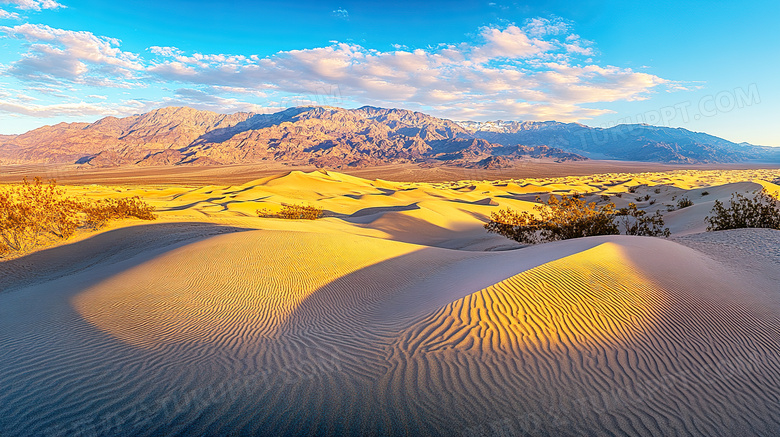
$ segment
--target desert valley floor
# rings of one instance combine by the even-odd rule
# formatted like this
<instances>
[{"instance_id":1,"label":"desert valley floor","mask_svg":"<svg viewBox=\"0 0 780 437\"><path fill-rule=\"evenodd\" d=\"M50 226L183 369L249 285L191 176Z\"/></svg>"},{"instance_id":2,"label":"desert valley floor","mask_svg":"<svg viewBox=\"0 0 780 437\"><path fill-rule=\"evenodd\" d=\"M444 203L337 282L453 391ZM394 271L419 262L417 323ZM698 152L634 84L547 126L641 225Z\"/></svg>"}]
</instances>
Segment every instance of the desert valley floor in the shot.
<instances>
[{"instance_id":1,"label":"desert valley floor","mask_svg":"<svg viewBox=\"0 0 780 437\"><path fill-rule=\"evenodd\" d=\"M81 233L65 243L0 262L0 436L118 435L499 435L504 436L779 435L780 423L780 231L749 229L707 232L704 220L716 200L727 201L733 192L780 191L780 169L607 173L603 175L448 182L395 182L328 171L294 172L244 182L214 185L133 181L65 186L69 193L97 198L139 195L158 209L157 222L120 221L100 233ZM575 191L596 202L606 195L620 207L636 201L642 209L663 211L671 238L610 236L576 239L525 247L483 229L483 222L500 207L531 210L535 196ZM312 221L256 217L257 208L278 209L282 203L305 203L324 208L325 218ZM695 205L667 212L683 196Z\"/></svg>"}]
</instances>

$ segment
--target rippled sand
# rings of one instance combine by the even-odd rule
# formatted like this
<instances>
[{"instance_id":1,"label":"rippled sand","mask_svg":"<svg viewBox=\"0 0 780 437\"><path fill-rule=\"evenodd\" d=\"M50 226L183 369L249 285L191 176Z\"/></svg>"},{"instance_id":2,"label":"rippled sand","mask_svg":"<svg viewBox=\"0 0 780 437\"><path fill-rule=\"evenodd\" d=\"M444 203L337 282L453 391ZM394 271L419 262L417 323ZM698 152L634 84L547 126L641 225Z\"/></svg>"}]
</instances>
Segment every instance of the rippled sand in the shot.
<instances>
[{"instance_id":1,"label":"rippled sand","mask_svg":"<svg viewBox=\"0 0 780 437\"><path fill-rule=\"evenodd\" d=\"M752 170L741 172L686 172L522 180L405 183L372 181L337 173L293 173L236 186L71 186L68 191L94 197L140 195L159 208L161 220L150 224L123 222L100 234L80 234L71 242L0 263L0 435L773 435L780 425L780 230L744 230L704 233L703 219L715 200L765 187L775 191L778 171ZM694 206L666 214L672 239L619 236L595 237L525 247L482 230L481 223L499 206L530 210L535 194L573 191L590 194L595 202L605 193L620 206L648 194L656 201L639 205L663 211L683 195L694 201ZM323 207L327 217L314 222L256 218L254 210L301 202Z\"/></svg>"}]
</instances>

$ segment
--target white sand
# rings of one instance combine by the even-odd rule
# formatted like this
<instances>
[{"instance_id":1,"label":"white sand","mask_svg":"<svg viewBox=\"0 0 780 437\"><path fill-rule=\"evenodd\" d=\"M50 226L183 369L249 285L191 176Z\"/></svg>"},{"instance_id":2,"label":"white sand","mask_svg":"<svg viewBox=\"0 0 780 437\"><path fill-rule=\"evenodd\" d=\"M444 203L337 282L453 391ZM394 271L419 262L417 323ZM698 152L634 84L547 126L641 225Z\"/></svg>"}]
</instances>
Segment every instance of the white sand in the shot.
<instances>
[{"instance_id":1,"label":"white sand","mask_svg":"<svg viewBox=\"0 0 780 437\"><path fill-rule=\"evenodd\" d=\"M674 239L616 236L580 239L502 251L518 245L480 231L480 220L498 205L529 209L531 205L512 196L567 187L626 191L629 180L603 188L595 180L497 184L465 183L449 186L366 181L349 175L294 174L233 187L134 189L166 209L159 224L122 227L0 264L0 435L773 435L780 429L780 231L746 230L696 234L702 213L692 208L676 211ZM704 189L710 202L756 185L718 186L735 180L686 176L656 195L653 186L640 188L657 196L659 205L684 191L698 204ZM292 199L323 205L332 217L312 222L251 218L258 205ZM96 195L106 188L75 187Z\"/></svg>"}]
</instances>

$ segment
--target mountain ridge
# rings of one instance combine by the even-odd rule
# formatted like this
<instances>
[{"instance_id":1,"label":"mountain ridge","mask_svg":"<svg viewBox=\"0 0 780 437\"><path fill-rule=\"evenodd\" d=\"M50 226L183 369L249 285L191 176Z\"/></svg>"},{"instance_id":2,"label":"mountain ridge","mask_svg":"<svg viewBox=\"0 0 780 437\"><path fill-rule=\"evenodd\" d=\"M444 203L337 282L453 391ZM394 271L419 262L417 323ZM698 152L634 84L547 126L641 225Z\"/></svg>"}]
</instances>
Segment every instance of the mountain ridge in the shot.
<instances>
[{"instance_id":1,"label":"mountain ridge","mask_svg":"<svg viewBox=\"0 0 780 437\"><path fill-rule=\"evenodd\" d=\"M106 117L91 123L60 123L35 129L19 135L0 135L0 163L72 163L96 167L127 165L151 166L178 165L208 165L271 162L334 168L367 166L390 163L444 164L466 167L505 168L524 160L546 158L559 161L583 160L587 157L637 161L696 164L780 158L780 152L744 143L734 143L711 135L675 128L644 125L620 125L609 128L594 128L578 123L515 121L474 122L449 120L410 110L369 106L352 109L323 106L303 106L290 108L271 114L244 112L224 114L185 107L166 107L122 118Z\"/></svg>"},{"instance_id":2,"label":"mountain ridge","mask_svg":"<svg viewBox=\"0 0 780 437\"><path fill-rule=\"evenodd\" d=\"M413 162L434 165L438 163L468 167L484 165L493 168L512 165L518 161L533 158L547 158L562 161L587 159L582 156L545 146L501 145L476 138L454 122L413 111L365 106L357 109L314 106L290 108L271 114L245 113L221 114L184 107L167 107L123 118L107 117L92 123L61 123L36 129L0 142L0 163L75 163L88 166L103 167L122 165L179 165L186 164L207 165L268 162L338 168Z\"/></svg>"},{"instance_id":3,"label":"mountain ridge","mask_svg":"<svg viewBox=\"0 0 780 437\"><path fill-rule=\"evenodd\" d=\"M478 138L501 144L521 143L531 146L543 144L592 157L604 157L621 160L688 164L705 163L730 163L766 159L770 161L780 161L780 149L754 145L747 143L736 143L702 132L696 132L685 129L643 124L622 124L607 128L592 127L577 123L565 123L553 121L536 122L532 121L523 122L498 120L485 122L464 121L459 123Z\"/></svg>"}]
</instances>

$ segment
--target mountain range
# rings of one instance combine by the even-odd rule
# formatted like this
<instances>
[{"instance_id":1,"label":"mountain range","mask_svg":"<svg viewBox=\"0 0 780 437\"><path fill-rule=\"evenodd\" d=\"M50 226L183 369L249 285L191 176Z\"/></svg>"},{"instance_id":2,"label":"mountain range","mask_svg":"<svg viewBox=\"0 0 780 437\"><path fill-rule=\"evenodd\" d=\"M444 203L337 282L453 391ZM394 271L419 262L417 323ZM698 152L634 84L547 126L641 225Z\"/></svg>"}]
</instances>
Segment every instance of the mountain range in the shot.
<instances>
[{"instance_id":1,"label":"mountain range","mask_svg":"<svg viewBox=\"0 0 780 437\"><path fill-rule=\"evenodd\" d=\"M106 117L92 123L61 123L36 129L20 135L0 135L0 163L71 163L99 167L126 165L152 166L165 165L208 165L269 162L337 168L366 166L389 163L414 163L489 168L503 168L531 158L564 161L594 158L677 163L777 161L780 156L774 149L730 142L717 137L687 130L643 125L622 125L607 129L589 127L578 123L540 122L457 122L403 109L389 109L366 106L355 109L316 106L291 108L272 114L241 112L227 115L184 107L168 107L124 118Z\"/></svg>"},{"instance_id":2,"label":"mountain range","mask_svg":"<svg viewBox=\"0 0 780 437\"><path fill-rule=\"evenodd\" d=\"M754 161L773 162L780 162L780 148L756 146L746 143L736 143L704 133L695 132L681 128L662 127L643 124L623 124L607 128L591 127L577 123L564 123L552 121L538 122L494 121L490 122L463 122L459 123L477 137L499 144L510 144L519 143L530 146L542 144L594 158L635 161L689 164L698 163L728 163Z\"/></svg>"}]
</instances>

